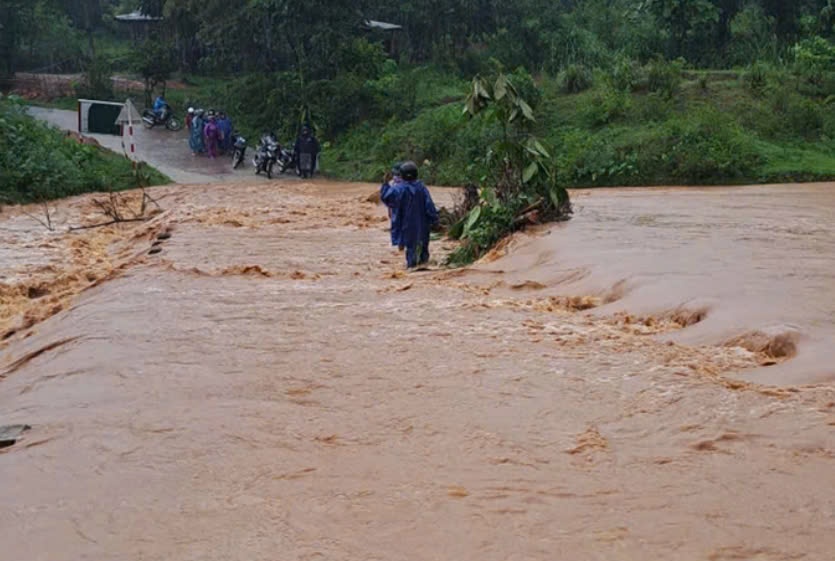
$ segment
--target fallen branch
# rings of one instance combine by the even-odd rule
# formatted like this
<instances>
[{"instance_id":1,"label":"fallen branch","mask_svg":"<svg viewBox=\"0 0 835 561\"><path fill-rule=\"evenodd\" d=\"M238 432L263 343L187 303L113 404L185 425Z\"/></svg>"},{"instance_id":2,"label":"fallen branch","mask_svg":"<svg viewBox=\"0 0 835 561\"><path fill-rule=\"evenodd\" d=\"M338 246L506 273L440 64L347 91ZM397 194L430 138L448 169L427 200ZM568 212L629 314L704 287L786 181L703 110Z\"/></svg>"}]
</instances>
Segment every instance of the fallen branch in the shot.
<instances>
[{"instance_id":1,"label":"fallen branch","mask_svg":"<svg viewBox=\"0 0 835 561\"><path fill-rule=\"evenodd\" d=\"M39 223L50 231L54 231L55 229L51 219L51 212L47 202L43 200L42 205L43 209L46 220L45 221L30 213L23 210L23 214Z\"/></svg>"},{"instance_id":2,"label":"fallen branch","mask_svg":"<svg viewBox=\"0 0 835 561\"><path fill-rule=\"evenodd\" d=\"M90 229L107 226L120 223L135 222L143 222L147 221L150 217L138 217L136 218L130 218L124 219L114 220L107 222L90 225L71 227L70 226L69 231L73 231Z\"/></svg>"}]
</instances>

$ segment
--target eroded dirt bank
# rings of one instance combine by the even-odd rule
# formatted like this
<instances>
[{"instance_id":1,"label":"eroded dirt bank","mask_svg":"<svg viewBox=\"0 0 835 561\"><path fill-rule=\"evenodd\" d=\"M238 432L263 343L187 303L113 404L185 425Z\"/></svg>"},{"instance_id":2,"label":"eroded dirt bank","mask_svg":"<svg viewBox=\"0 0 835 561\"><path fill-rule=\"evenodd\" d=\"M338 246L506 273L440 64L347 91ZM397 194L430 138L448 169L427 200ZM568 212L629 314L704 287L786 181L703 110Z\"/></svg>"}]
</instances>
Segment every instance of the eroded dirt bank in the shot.
<instances>
[{"instance_id":1,"label":"eroded dirt bank","mask_svg":"<svg viewBox=\"0 0 835 561\"><path fill-rule=\"evenodd\" d=\"M733 346L691 346L667 341L685 321L677 316L584 311L595 299L567 298L538 286L534 277L512 273L403 272L400 255L386 246L386 213L364 199L373 186L278 184L170 187L153 190L164 210L147 225L47 234L17 209L2 214L4 281L0 370L0 424L27 423L33 427L18 444L0 451L0 534L8 559L272 560L277 559L621 559L830 559L835 546L835 393L829 386L768 388L725 376L772 361L770 355ZM59 222L74 225L93 219L89 196L60 204Z\"/></svg>"}]
</instances>

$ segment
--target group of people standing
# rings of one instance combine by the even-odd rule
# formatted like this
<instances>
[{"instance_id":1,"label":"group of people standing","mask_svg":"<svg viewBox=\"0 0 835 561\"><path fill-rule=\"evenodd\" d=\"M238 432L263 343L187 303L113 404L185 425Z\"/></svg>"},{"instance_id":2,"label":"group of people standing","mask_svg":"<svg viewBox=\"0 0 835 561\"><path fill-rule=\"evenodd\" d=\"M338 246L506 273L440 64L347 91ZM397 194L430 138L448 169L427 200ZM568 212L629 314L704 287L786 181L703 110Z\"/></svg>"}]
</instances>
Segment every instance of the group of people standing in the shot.
<instances>
[{"instance_id":1,"label":"group of people standing","mask_svg":"<svg viewBox=\"0 0 835 561\"><path fill-rule=\"evenodd\" d=\"M430 258L429 247L431 229L438 221L439 215L428 189L418 178L418 167L414 162L408 161L396 165L386 175L380 190L381 200L388 207L391 226L391 244L406 252L407 268L415 268L426 264Z\"/></svg>"},{"instance_id":2,"label":"group of people standing","mask_svg":"<svg viewBox=\"0 0 835 561\"><path fill-rule=\"evenodd\" d=\"M231 149L233 144L233 125L231 120L223 111L217 112L210 110L206 111L189 107L186 119L186 125L189 132L189 145L194 156L206 153L210 159L215 159L221 154Z\"/></svg>"}]
</instances>

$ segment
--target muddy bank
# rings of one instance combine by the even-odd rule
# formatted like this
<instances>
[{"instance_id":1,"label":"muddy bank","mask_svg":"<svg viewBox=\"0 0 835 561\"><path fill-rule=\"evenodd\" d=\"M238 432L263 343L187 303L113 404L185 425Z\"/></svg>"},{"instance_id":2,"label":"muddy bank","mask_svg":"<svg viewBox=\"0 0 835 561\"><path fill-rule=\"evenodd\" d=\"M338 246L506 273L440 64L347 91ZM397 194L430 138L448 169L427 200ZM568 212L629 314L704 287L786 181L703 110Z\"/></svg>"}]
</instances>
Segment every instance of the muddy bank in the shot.
<instances>
[{"instance_id":1,"label":"muddy bank","mask_svg":"<svg viewBox=\"0 0 835 561\"><path fill-rule=\"evenodd\" d=\"M302 182L291 184L218 185L156 188L165 215L158 218L170 237L131 228L115 233L104 252L83 250L83 255L137 255L119 274L70 297L60 312L9 338L0 355L0 425L31 425L17 443L0 451L0 469L13 484L0 487L0 534L10 559L276 559L552 559L829 559L835 544L835 394L830 387L772 388L730 378L726 374L758 368L767 354L735 346L690 345L662 340L686 324L686 317L591 312L601 295L548 294L529 274L488 273L490 284L462 272L405 273L399 252L387 246L385 210L366 201L367 187ZM52 253L31 253L17 242L1 246L19 269L14 282L34 282L42 262L61 267ZM2 215L3 234L30 240L17 216ZM69 220L76 221L88 198L60 203Z\"/></svg>"}]
</instances>

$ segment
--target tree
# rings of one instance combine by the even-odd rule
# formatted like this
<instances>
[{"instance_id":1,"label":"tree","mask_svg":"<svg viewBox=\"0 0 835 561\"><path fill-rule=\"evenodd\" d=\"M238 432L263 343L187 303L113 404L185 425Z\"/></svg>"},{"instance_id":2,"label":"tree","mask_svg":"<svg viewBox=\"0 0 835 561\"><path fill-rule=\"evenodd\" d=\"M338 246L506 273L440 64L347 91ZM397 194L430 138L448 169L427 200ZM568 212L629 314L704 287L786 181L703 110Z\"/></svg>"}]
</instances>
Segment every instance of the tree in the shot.
<instances>
[{"instance_id":1,"label":"tree","mask_svg":"<svg viewBox=\"0 0 835 561\"><path fill-rule=\"evenodd\" d=\"M690 61L699 62L710 48L710 42L704 39L711 36L712 28L719 22L720 11L718 7L708 0L646 0L643 7L656 17L657 21L669 35L666 55L671 58L683 57Z\"/></svg>"},{"instance_id":2,"label":"tree","mask_svg":"<svg viewBox=\"0 0 835 561\"><path fill-rule=\"evenodd\" d=\"M144 83L144 94L146 106L150 106L153 92L158 85L162 85L162 91L164 95L166 82L175 68L171 46L157 37L151 37L145 41L134 51L133 62L134 70L142 76Z\"/></svg>"},{"instance_id":3,"label":"tree","mask_svg":"<svg viewBox=\"0 0 835 561\"><path fill-rule=\"evenodd\" d=\"M12 77L15 73L18 50L33 9L33 3L26 0L0 0L0 78Z\"/></svg>"},{"instance_id":4,"label":"tree","mask_svg":"<svg viewBox=\"0 0 835 561\"><path fill-rule=\"evenodd\" d=\"M730 23L730 30L732 38L732 60L744 64L749 64L753 61L764 59L773 59L776 55L777 36L774 18L766 15L761 6L754 1L746 5L744 9L737 13Z\"/></svg>"},{"instance_id":5,"label":"tree","mask_svg":"<svg viewBox=\"0 0 835 561\"><path fill-rule=\"evenodd\" d=\"M484 156L489 174L482 179L481 203L473 208L450 232L450 236L464 238L465 244L451 257L451 261L460 263L472 261L506 235L528 223L567 218L572 213L568 191L557 182L556 168L549 152L542 143L531 131L535 118L533 109L522 97L508 74L500 73L492 81L479 76L473 78L463 112L473 118L483 118L499 126L501 133Z\"/></svg>"}]
</instances>

